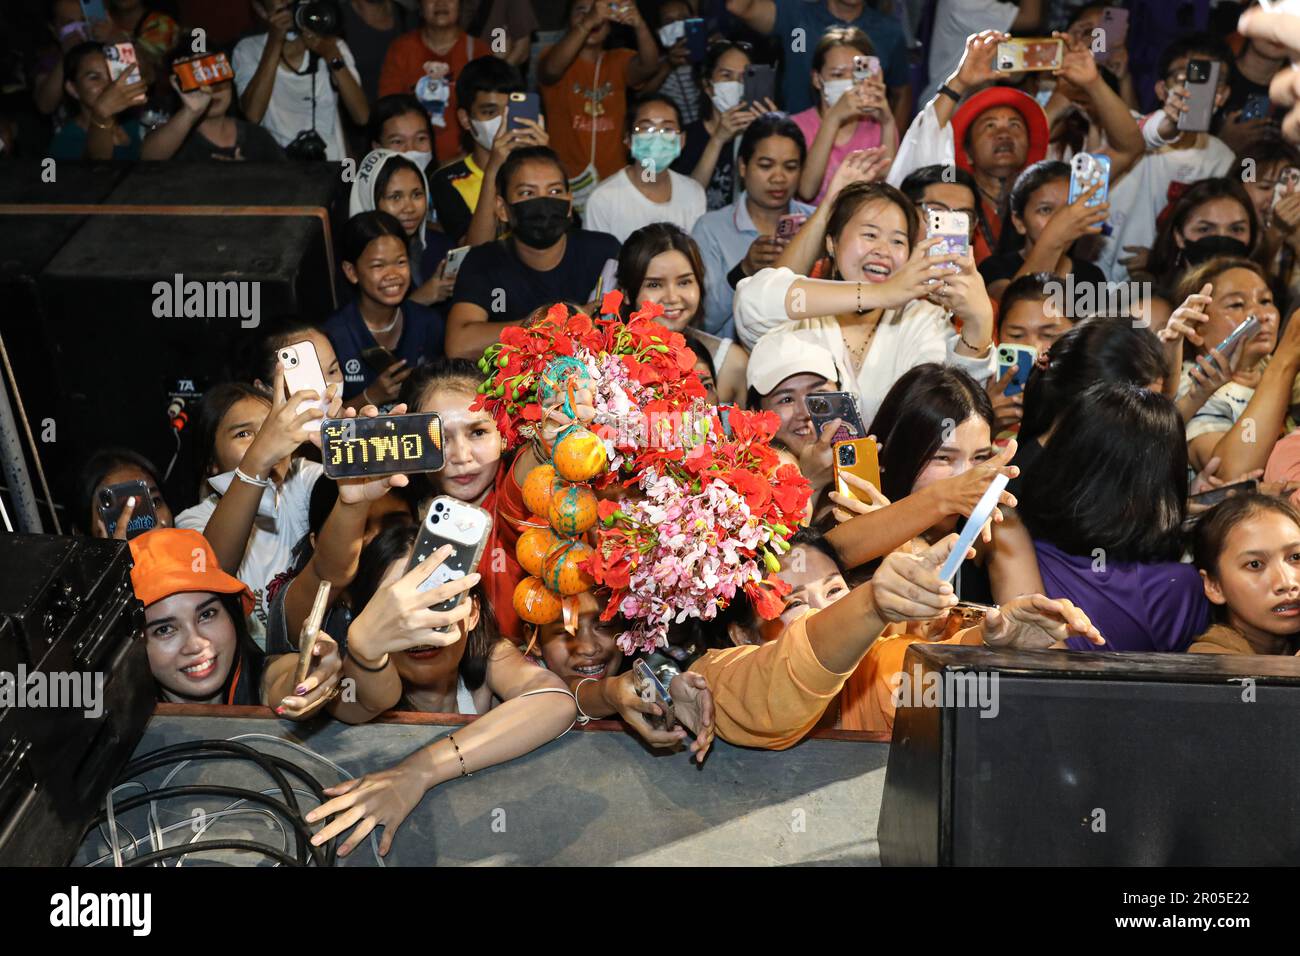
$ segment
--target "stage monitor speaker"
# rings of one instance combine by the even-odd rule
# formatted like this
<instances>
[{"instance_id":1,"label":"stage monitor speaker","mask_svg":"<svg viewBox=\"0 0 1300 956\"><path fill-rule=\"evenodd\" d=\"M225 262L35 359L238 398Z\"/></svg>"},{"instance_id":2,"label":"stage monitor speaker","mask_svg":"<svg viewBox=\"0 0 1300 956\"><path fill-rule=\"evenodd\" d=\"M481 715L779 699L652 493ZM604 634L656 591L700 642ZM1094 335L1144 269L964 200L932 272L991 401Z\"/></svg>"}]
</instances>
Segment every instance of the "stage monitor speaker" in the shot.
<instances>
[{"instance_id":1,"label":"stage monitor speaker","mask_svg":"<svg viewBox=\"0 0 1300 956\"><path fill-rule=\"evenodd\" d=\"M1026 652L919 644L909 649L904 666L878 828L881 862L886 865L1251 865L1300 865L1300 753L1294 742L1300 727L1300 666L1294 658L1044 651Z\"/></svg>"}]
</instances>

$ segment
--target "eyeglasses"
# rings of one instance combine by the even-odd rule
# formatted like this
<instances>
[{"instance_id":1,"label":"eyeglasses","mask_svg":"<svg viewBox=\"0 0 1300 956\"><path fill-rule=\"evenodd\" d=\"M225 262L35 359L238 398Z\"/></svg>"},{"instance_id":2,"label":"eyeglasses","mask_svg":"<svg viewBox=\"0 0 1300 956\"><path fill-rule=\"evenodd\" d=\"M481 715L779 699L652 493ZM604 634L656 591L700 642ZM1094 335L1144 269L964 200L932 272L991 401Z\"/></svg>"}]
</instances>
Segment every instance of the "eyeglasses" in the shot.
<instances>
[{"instance_id":1,"label":"eyeglasses","mask_svg":"<svg viewBox=\"0 0 1300 956\"><path fill-rule=\"evenodd\" d=\"M677 135L681 131L675 126L658 125L652 122L641 121L632 127L633 133L640 134L663 133Z\"/></svg>"}]
</instances>

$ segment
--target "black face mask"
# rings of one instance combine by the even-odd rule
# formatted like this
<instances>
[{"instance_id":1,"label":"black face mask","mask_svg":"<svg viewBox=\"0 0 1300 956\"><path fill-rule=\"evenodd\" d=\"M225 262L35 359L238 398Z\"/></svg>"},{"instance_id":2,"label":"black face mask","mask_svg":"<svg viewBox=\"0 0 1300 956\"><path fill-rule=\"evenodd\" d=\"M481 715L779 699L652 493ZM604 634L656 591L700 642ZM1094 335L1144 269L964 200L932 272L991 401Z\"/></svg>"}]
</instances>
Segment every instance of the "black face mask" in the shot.
<instances>
[{"instance_id":1,"label":"black face mask","mask_svg":"<svg viewBox=\"0 0 1300 956\"><path fill-rule=\"evenodd\" d=\"M558 243L568 230L570 223L570 200L551 197L539 197L520 201L508 205L513 221L512 227L515 238L520 242L535 249L546 249Z\"/></svg>"},{"instance_id":2,"label":"black face mask","mask_svg":"<svg viewBox=\"0 0 1300 956\"><path fill-rule=\"evenodd\" d=\"M1182 250L1185 261L1191 265L1198 265L1213 258L1222 256L1241 257L1248 257L1249 249L1246 243L1236 238L1228 236L1209 236L1187 243Z\"/></svg>"}]
</instances>

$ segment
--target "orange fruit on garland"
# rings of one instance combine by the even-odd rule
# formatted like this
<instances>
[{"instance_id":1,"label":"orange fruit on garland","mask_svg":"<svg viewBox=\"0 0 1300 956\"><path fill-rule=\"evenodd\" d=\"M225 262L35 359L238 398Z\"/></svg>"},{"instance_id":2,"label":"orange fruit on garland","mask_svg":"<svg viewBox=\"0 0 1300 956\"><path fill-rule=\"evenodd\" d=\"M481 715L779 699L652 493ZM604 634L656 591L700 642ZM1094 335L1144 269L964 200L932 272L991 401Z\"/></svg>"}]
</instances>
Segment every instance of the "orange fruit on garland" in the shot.
<instances>
[{"instance_id":1,"label":"orange fruit on garland","mask_svg":"<svg viewBox=\"0 0 1300 956\"><path fill-rule=\"evenodd\" d=\"M565 480L573 482L588 481L604 473L608 466L608 458L604 444L598 436L586 429L575 429L563 437L554 447L552 456L555 472Z\"/></svg>"},{"instance_id":2,"label":"orange fruit on garland","mask_svg":"<svg viewBox=\"0 0 1300 956\"><path fill-rule=\"evenodd\" d=\"M594 580L579 568L579 564L588 559L592 553L592 549L582 542L570 541L561 541L545 556L542 579L549 589L564 596L578 594L594 586Z\"/></svg>"},{"instance_id":3,"label":"orange fruit on garland","mask_svg":"<svg viewBox=\"0 0 1300 956\"><path fill-rule=\"evenodd\" d=\"M528 527L520 535L516 548L516 556L520 565L528 574L540 577L543 572L543 562L547 555L561 541L550 528Z\"/></svg>"},{"instance_id":4,"label":"orange fruit on garland","mask_svg":"<svg viewBox=\"0 0 1300 956\"><path fill-rule=\"evenodd\" d=\"M590 488L583 485L560 483L560 485L551 498L548 517L551 526L557 533L567 536L582 534L594 525L597 519L597 498Z\"/></svg>"},{"instance_id":5,"label":"orange fruit on garland","mask_svg":"<svg viewBox=\"0 0 1300 956\"><path fill-rule=\"evenodd\" d=\"M531 575L525 578L517 585L513 595L513 604L516 612L522 620L539 625L547 624L559 619L561 615L561 598L545 587L540 579Z\"/></svg>"},{"instance_id":6,"label":"orange fruit on garland","mask_svg":"<svg viewBox=\"0 0 1300 956\"><path fill-rule=\"evenodd\" d=\"M525 505L534 515L544 518L548 516L550 502L556 481L555 468L547 463L536 467L527 475L522 487L522 494Z\"/></svg>"}]
</instances>

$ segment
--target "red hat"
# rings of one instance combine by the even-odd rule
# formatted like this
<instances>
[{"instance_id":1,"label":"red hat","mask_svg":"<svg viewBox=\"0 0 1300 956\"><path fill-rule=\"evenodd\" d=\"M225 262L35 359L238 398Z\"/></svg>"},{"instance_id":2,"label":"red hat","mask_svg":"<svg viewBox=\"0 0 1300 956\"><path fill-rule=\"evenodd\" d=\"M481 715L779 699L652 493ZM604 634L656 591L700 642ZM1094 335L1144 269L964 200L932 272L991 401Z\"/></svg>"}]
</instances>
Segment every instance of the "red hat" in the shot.
<instances>
[{"instance_id":1,"label":"red hat","mask_svg":"<svg viewBox=\"0 0 1300 956\"><path fill-rule=\"evenodd\" d=\"M138 599L146 606L180 592L208 592L239 595L246 615L254 608L254 596L247 586L222 570L210 544L198 531L190 529L159 528L131 539L129 545L134 563L131 573L133 589Z\"/></svg>"},{"instance_id":2,"label":"red hat","mask_svg":"<svg viewBox=\"0 0 1300 956\"><path fill-rule=\"evenodd\" d=\"M1045 158L1049 137L1049 128L1044 111L1036 99L1020 90L1003 86L996 86L984 90L968 99L958 107L952 119L956 165L963 170L973 171L964 146L968 127L984 112L994 107L1010 107L1018 111L1026 123L1028 134L1027 166Z\"/></svg>"}]
</instances>

